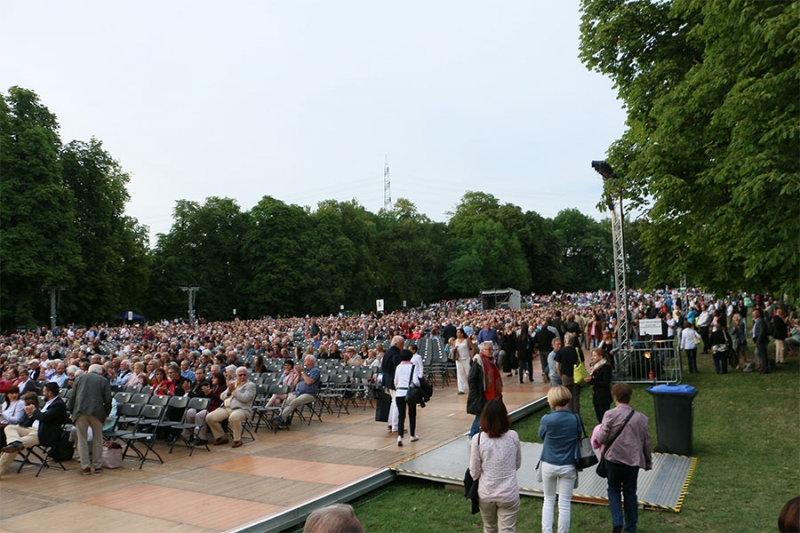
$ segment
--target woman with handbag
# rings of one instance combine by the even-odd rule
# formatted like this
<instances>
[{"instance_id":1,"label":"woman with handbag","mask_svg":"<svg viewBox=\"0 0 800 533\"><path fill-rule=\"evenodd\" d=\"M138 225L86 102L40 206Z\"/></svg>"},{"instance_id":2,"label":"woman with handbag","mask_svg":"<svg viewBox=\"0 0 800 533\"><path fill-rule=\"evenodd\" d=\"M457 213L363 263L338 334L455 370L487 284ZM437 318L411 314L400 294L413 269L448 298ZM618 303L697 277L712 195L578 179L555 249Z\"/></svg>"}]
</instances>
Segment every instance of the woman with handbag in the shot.
<instances>
[{"instance_id":1,"label":"woman with handbag","mask_svg":"<svg viewBox=\"0 0 800 533\"><path fill-rule=\"evenodd\" d=\"M404 429L406 414L406 407L408 407L409 429L411 436L411 442L417 441L418 437L415 432L416 428L416 404L412 403L406 401L409 387L419 387L420 383L418 377L415 366L411 362L413 354L410 350L404 349L400 353L400 363L395 370L394 381L395 391L395 401L398 411L398 431L397 446L403 446Z\"/></svg>"},{"instance_id":2,"label":"woman with handbag","mask_svg":"<svg viewBox=\"0 0 800 533\"><path fill-rule=\"evenodd\" d=\"M494 399L487 402L480 416L480 431L472 438L469 470L472 478L478 482L478 504L484 526L484 533L512 533L516 531L517 514L520 506L519 488L516 471L521 467L522 455L518 433L510 429L511 423L507 410L501 399Z\"/></svg>"},{"instance_id":3,"label":"woman with handbag","mask_svg":"<svg viewBox=\"0 0 800 533\"><path fill-rule=\"evenodd\" d=\"M728 370L729 354L732 350L732 340L728 332L725 324L721 323L716 330L711 333L709 341L712 346L712 353L716 374L727 374Z\"/></svg>"},{"instance_id":4,"label":"woman with handbag","mask_svg":"<svg viewBox=\"0 0 800 533\"><path fill-rule=\"evenodd\" d=\"M608 360L608 356L603 349L598 347L592 351L592 359L591 372L590 376L584 377L585 382L592 385L592 400L598 422L602 424L603 416L610 408L612 403L611 387L612 381L612 370Z\"/></svg>"},{"instance_id":5,"label":"woman with handbag","mask_svg":"<svg viewBox=\"0 0 800 533\"><path fill-rule=\"evenodd\" d=\"M606 446L602 453L602 458L598 470L604 465L606 470L608 499L614 533L620 533L624 530L635 532L638 520L638 500L636 495L639 469L651 470L652 466L651 439L648 427L648 419L644 414L634 411L629 405L632 394L632 387L626 383L616 383L611 390L617 407L606 412L602 423L596 433L597 444Z\"/></svg>"},{"instance_id":6,"label":"woman with handbag","mask_svg":"<svg viewBox=\"0 0 800 533\"><path fill-rule=\"evenodd\" d=\"M548 391L548 403L552 412L542 417L538 433L543 442L540 464L544 494L542 513L542 533L551 533L553 529L556 492L559 497L559 506L558 533L565 533L569 532L571 499L577 477L576 452L581 430L580 418L569 411L568 406L572 398L570 391L565 386L555 386Z\"/></svg>"}]
</instances>

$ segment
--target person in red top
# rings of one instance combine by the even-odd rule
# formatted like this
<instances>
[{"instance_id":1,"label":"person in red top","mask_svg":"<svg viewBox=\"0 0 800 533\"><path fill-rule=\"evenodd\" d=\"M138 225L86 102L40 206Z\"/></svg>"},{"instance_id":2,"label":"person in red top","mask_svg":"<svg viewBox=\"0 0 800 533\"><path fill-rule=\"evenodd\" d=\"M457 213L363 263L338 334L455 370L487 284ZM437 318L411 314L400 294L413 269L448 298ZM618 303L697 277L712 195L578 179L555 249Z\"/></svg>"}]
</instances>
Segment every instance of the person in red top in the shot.
<instances>
[{"instance_id":1,"label":"person in red top","mask_svg":"<svg viewBox=\"0 0 800 533\"><path fill-rule=\"evenodd\" d=\"M501 374L494 362L493 353L493 344L490 340L480 344L480 352L473 357L468 377L469 394L467 400L467 413L476 415L469 434L470 439L480 431L480 418L483 408L488 401L495 399L502 399L503 385Z\"/></svg>"},{"instance_id":2,"label":"person in red top","mask_svg":"<svg viewBox=\"0 0 800 533\"><path fill-rule=\"evenodd\" d=\"M170 390L174 390L174 385L171 380L167 379L166 373L163 368L157 368L155 372L151 391L151 395L170 395Z\"/></svg>"}]
</instances>

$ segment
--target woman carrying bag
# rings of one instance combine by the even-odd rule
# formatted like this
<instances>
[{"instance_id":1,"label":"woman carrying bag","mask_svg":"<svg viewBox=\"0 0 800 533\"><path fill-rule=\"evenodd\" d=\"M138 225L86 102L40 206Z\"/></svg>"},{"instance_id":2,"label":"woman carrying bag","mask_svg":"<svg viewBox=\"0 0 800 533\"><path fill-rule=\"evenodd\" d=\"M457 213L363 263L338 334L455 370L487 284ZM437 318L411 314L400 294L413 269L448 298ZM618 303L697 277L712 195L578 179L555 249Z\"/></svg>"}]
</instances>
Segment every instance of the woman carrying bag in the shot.
<instances>
[{"instance_id":1,"label":"woman carrying bag","mask_svg":"<svg viewBox=\"0 0 800 533\"><path fill-rule=\"evenodd\" d=\"M512 533L516 531L517 514L520 506L519 489L516 472L521 466L522 457L519 437L516 431L510 429L511 423L506 408L501 399L494 399L487 402L481 414L480 421L481 431L472 438L469 472L474 480L479 480L478 491L478 503L484 526L484 533Z\"/></svg>"},{"instance_id":2,"label":"woman carrying bag","mask_svg":"<svg viewBox=\"0 0 800 533\"><path fill-rule=\"evenodd\" d=\"M584 378L585 382L592 385L592 400L598 422L602 424L603 416L610 408L613 400L611 393L612 375L612 370L608 360L608 357L603 349L598 347L592 351L592 358L591 375Z\"/></svg>"},{"instance_id":3,"label":"woman carrying bag","mask_svg":"<svg viewBox=\"0 0 800 533\"><path fill-rule=\"evenodd\" d=\"M577 478L576 451L582 428L580 422L580 418L569 411L568 406L572 398L570 391L565 386L557 386L549 389L547 397L552 412L542 417L538 433L543 442L540 464L544 494L542 513L542 533L550 533L553 529L556 493L558 493L559 506L558 533L567 533L570 527L571 499Z\"/></svg>"}]
</instances>

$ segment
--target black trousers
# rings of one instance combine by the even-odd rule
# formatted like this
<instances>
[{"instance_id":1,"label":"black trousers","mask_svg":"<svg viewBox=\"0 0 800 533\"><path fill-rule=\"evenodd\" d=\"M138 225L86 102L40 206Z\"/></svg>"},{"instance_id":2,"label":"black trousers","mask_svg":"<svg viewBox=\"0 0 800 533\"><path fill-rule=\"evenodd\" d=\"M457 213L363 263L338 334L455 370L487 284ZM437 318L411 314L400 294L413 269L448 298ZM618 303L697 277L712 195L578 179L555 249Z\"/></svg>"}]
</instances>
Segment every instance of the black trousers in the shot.
<instances>
[{"instance_id":1,"label":"black trousers","mask_svg":"<svg viewBox=\"0 0 800 533\"><path fill-rule=\"evenodd\" d=\"M406 406L408 407L409 429L410 436L415 436L416 422L416 405L407 403L405 396L396 396L395 400L398 410L398 437L404 437L404 426L406 415Z\"/></svg>"}]
</instances>

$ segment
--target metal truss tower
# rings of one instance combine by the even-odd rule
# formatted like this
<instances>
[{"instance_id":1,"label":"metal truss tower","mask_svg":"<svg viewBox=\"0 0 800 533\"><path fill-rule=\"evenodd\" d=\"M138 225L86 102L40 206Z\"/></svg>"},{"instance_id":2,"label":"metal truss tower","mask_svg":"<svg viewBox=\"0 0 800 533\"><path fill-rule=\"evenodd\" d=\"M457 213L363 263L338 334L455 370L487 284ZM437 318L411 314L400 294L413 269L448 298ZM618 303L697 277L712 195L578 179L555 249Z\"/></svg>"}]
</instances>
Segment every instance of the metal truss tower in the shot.
<instances>
[{"instance_id":1,"label":"metal truss tower","mask_svg":"<svg viewBox=\"0 0 800 533\"><path fill-rule=\"evenodd\" d=\"M387 154L385 159L384 178L384 210L388 211L392 209L392 205L390 183L390 174L388 162L388 156Z\"/></svg>"},{"instance_id":2,"label":"metal truss tower","mask_svg":"<svg viewBox=\"0 0 800 533\"><path fill-rule=\"evenodd\" d=\"M195 305L196 294L200 287L201 286L192 284L190 285L182 285L178 286L185 292L188 292L188 316L190 324L196 324Z\"/></svg>"},{"instance_id":3,"label":"metal truss tower","mask_svg":"<svg viewBox=\"0 0 800 533\"><path fill-rule=\"evenodd\" d=\"M615 302L617 317L617 341L623 356L632 348L629 328L628 313L628 296L626 275L627 265L624 247L624 235L623 228L624 214L621 191L614 197L607 186L606 200L611 215L615 290ZM608 185L610 180L616 181L617 177L610 166L604 161L592 161L592 166L603 178L604 184Z\"/></svg>"}]
</instances>

